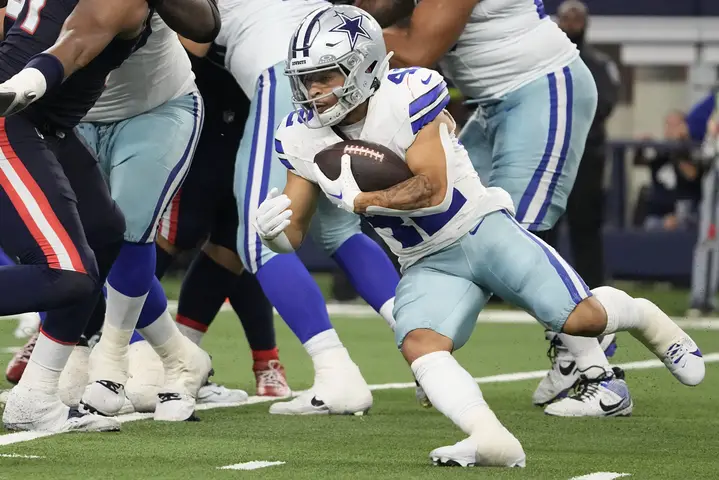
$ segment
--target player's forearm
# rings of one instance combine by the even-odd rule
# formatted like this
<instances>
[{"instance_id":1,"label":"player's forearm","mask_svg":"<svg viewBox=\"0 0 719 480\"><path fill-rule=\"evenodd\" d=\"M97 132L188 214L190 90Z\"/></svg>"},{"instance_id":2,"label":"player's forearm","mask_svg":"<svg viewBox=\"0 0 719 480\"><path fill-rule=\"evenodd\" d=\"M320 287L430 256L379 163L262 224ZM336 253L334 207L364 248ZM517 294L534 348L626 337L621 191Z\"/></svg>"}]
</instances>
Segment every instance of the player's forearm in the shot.
<instances>
[{"instance_id":1,"label":"player's forearm","mask_svg":"<svg viewBox=\"0 0 719 480\"><path fill-rule=\"evenodd\" d=\"M413 210L430 207L440 202L443 197L443 193L440 187L436 185L425 175L419 174L388 189L374 192L363 192L357 195L355 202L355 213L364 213L369 206L381 207L396 210Z\"/></svg>"},{"instance_id":2,"label":"player's forearm","mask_svg":"<svg viewBox=\"0 0 719 480\"><path fill-rule=\"evenodd\" d=\"M67 78L75 72L89 64L110 43L117 33L106 30L82 27L75 28L71 26L65 28L55 45L44 52L57 58L62 65L64 72L64 78Z\"/></svg>"},{"instance_id":3,"label":"player's forearm","mask_svg":"<svg viewBox=\"0 0 719 480\"><path fill-rule=\"evenodd\" d=\"M393 68L399 68L416 66L432 68L441 56L441 54L436 54L427 46L427 42L420 41L419 39L413 39L409 28L392 27L384 30L383 33L387 51L395 52L390 62Z\"/></svg>"},{"instance_id":4,"label":"player's forearm","mask_svg":"<svg viewBox=\"0 0 719 480\"><path fill-rule=\"evenodd\" d=\"M183 37L198 43L210 43L216 38L220 30L221 22L219 11L216 4L217 0L149 0L148 2L157 12L169 27Z\"/></svg>"},{"instance_id":5,"label":"player's forearm","mask_svg":"<svg viewBox=\"0 0 719 480\"><path fill-rule=\"evenodd\" d=\"M306 230L300 226L292 223L285 229L284 233L286 234L287 238L295 251L300 248L303 242L306 235Z\"/></svg>"}]
</instances>

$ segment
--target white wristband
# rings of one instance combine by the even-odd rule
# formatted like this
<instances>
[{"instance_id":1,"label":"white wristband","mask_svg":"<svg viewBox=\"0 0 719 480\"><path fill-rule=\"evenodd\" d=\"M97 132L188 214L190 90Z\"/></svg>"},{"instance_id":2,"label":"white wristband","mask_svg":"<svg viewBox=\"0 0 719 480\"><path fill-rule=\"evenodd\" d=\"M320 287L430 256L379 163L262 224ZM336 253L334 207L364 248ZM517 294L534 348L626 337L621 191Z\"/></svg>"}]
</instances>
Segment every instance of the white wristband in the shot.
<instances>
[{"instance_id":1,"label":"white wristband","mask_svg":"<svg viewBox=\"0 0 719 480\"><path fill-rule=\"evenodd\" d=\"M273 239L260 238L263 244L264 244L273 251L277 253L292 253L295 251L285 232L281 232L278 236Z\"/></svg>"}]
</instances>

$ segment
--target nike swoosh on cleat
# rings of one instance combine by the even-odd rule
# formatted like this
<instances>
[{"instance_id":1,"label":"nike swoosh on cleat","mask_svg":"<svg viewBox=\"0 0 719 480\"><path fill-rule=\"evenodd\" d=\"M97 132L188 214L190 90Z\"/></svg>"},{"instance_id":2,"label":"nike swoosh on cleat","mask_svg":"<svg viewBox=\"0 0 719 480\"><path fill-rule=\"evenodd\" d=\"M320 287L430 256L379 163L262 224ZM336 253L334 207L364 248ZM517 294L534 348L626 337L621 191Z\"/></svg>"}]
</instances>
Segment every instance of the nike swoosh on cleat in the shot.
<instances>
[{"instance_id":1,"label":"nike swoosh on cleat","mask_svg":"<svg viewBox=\"0 0 719 480\"><path fill-rule=\"evenodd\" d=\"M614 404L609 405L605 405L600 399L599 405L600 403L600 407L603 411L608 413L616 409L621 406L624 400L623 399L618 402Z\"/></svg>"},{"instance_id":2,"label":"nike swoosh on cleat","mask_svg":"<svg viewBox=\"0 0 719 480\"><path fill-rule=\"evenodd\" d=\"M329 194L331 196L340 200L343 198L343 194L341 192L339 195Z\"/></svg>"},{"instance_id":3,"label":"nike swoosh on cleat","mask_svg":"<svg viewBox=\"0 0 719 480\"><path fill-rule=\"evenodd\" d=\"M426 79L422 79L421 82L426 85L431 81L432 76L431 72L430 74Z\"/></svg>"},{"instance_id":4,"label":"nike swoosh on cleat","mask_svg":"<svg viewBox=\"0 0 719 480\"><path fill-rule=\"evenodd\" d=\"M158 396L160 400L160 403L165 403L171 401L177 401L182 399L178 393L158 393Z\"/></svg>"},{"instance_id":5,"label":"nike swoosh on cleat","mask_svg":"<svg viewBox=\"0 0 719 480\"><path fill-rule=\"evenodd\" d=\"M317 408L320 409L327 409L326 405L325 404L322 400L317 399L317 397L313 396L310 402L312 406Z\"/></svg>"},{"instance_id":6,"label":"nike swoosh on cleat","mask_svg":"<svg viewBox=\"0 0 719 480\"><path fill-rule=\"evenodd\" d=\"M575 362L571 362L568 366L564 367L560 363L559 368L561 374L566 376L571 375L574 370L576 365Z\"/></svg>"}]
</instances>

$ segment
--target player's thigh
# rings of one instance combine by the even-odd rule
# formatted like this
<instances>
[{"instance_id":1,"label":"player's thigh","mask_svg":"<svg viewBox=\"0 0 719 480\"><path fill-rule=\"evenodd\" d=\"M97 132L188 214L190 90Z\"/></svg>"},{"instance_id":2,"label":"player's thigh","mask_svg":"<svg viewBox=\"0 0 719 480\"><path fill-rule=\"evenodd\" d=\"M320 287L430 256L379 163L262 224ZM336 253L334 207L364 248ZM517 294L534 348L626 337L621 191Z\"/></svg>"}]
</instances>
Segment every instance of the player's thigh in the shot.
<instances>
[{"instance_id":1,"label":"player's thigh","mask_svg":"<svg viewBox=\"0 0 719 480\"><path fill-rule=\"evenodd\" d=\"M469 234L463 238L462 245L473 266L475 281L507 301L527 311L540 321L545 327L559 332L569 315L582 300L591 294L588 288L581 278L556 251L523 227L508 212L502 211L490 214L484 218L474 235Z\"/></svg>"},{"instance_id":2,"label":"player's thigh","mask_svg":"<svg viewBox=\"0 0 719 480\"><path fill-rule=\"evenodd\" d=\"M479 175L482 182L487 185L492 167L492 144L486 122L482 113L482 109L478 107L462 129L459 136L460 141L467 151L473 166Z\"/></svg>"},{"instance_id":3,"label":"player's thigh","mask_svg":"<svg viewBox=\"0 0 719 480\"><path fill-rule=\"evenodd\" d=\"M393 313L396 320L395 338L399 348L407 334L416 329L430 329L452 340L454 350L459 349L468 341L474 329L479 313L491 295L489 291L479 286L470 279L466 260L460 247L454 246L424 259L406 270L397 287Z\"/></svg>"},{"instance_id":4,"label":"player's thigh","mask_svg":"<svg viewBox=\"0 0 719 480\"><path fill-rule=\"evenodd\" d=\"M0 120L0 142L4 143L0 155L0 244L10 256L16 257L24 264L45 265L55 269L85 272L96 277L97 271L94 254L88 244L78 210L78 200L64 171L55 153L38 134L34 126L21 116L15 116Z\"/></svg>"},{"instance_id":5,"label":"player's thigh","mask_svg":"<svg viewBox=\"0 0 719 480\"><path fill-rule=\"evenodd\" d=\"M170 101L146 113L118 123L109 131L108 146L108 155L111 160L109 179L111 193L125 215L127 226L125 237L126 241L142 243L154 241L160 218L182 184L189 169L199 139L203 118L203 106L200 94L192 93Z\"/></svg>"},{"instance_id":6,"label":"player's thigh","mask_svg":"<svg viewBox=\"0 0 719 480\"><path fill-rule=\"evenodd\" d=\"M234 193L237 201L239 226L237 240L237 250L246 267L253 273L276 254L262 244L253 226L253 221L260 203L265 199L272 188L284 189L287 171L277 157L274 147L274 133L283 117L293 110L289 80L282 73L282 68L280 64L261 73L254 96L251 102L249 115L237 155L235 170Z\"/></svg>"},{"instance_id":7,"label":"player's thigh","mask_svg":"<svg viewBox=\"0 0 719 480\"><path fill-rule=\"evenodd\" d=\"M57 142L57 155L64 172L68 179L78 201L78 211L87 239L92 249L99 249L122 241L126 226L124 217L120 209L111 196L104 176L101 170L94 153L78 135L76 131L72 131L65 134L63 139Z\"/></svg>"},{"instance_id":8,"label":"player's thigh","mask_svg":"<svg viewBox=\"0 0 719 480\"><path fill-rule=\"evenodd\" d=\"M509 94L499 105L494 107L489 123L494 132L493 157L493 166L489 181L489 185L501 187L509 192L515 204L518 222L534 231L547 230L553 226L565 210L580 162L589 128L596 108L596 89L591 75L580 59L570 65L532 82Z\"/></svg>"},{"instance_id":9,"label":"player's thigh","mask_svg":"<svg viewBox=\"0 0 719 480\"><path fill-rule=\"evenodd\" d=\"M317 204L317 208L310 227L310 233L312 240L324 250L327 255L333 255L338 248L347 240L351 237L362 232L361 227L361 220L359 216L339 208L335 205L324 195L320 195Z\"/></svg>"}]
</instances>

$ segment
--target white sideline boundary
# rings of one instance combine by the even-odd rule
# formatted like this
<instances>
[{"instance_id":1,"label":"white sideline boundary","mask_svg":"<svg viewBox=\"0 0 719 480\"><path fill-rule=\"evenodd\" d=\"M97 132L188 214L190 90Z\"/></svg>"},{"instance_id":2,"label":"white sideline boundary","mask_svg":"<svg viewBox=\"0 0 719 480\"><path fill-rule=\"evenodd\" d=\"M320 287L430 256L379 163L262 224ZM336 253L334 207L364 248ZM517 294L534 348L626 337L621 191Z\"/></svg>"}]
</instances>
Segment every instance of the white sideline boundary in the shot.
<instances>
[{"instance_id":1,"label":"white sideline boundary","mask_svg":"<svg viewBox=\"0 0 719 480\"><path fill-rule=\"evenodd\" d=\"M542 378L548 370L538 370L534 371L520 372L474 378L480 384L514 382ZM0 447L29 441L57 434L50 432L14 432L0 435ZM196 410L208 410L222 408L239 407L254 404L281 401L275 397L266 397L250 396L247 401L241 403L209 404L197 405ZM625 370L638 370L659 368L665 366L658 359L625 363L616 365ZM404 383L394 383L370 385L370 389L374 391L398 389L406 389L415 387L414 381ZM153 413L133 413L132 414L120 415L116 417L121 423L125 423L153 418ZM719 353L712 353L704 355L705 363L712 363L719 362ZM293 396L300 395L302 391L293 392Z\"/></svg>"},{"instance_id":2,"label":"white sideline boundary","mask_svg":"<svg viewBox=\"0 0 719 480\"><path fill-rule=\"evenodd\" d=\"M501 310L488 308L479 315L477 323L502 324L539 324L532 316L525 312L517 310ZM378 314L368 305L362 304L328 303L327 308L330 316L341 316L359 319L378 318ZM719 330L719 317L703 317L697 318L671 317L681 328L694 329ZM167 305L171 311L175 312L177 308L177 301L170 300ZM233 311L229 303L224 303L221 308L222 312ZM15 316L0 317L0 321L14 320Z\"/></svg>"}]
</instances>

